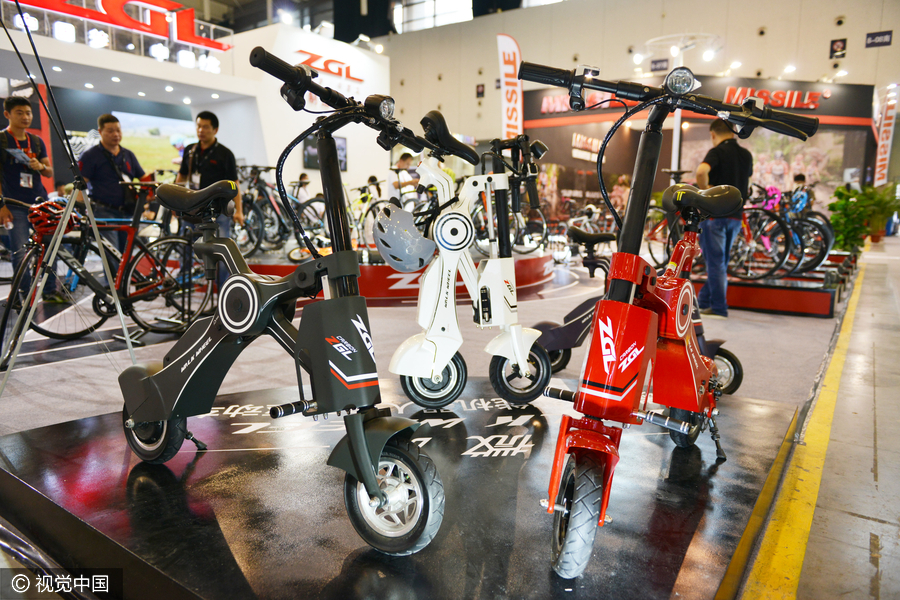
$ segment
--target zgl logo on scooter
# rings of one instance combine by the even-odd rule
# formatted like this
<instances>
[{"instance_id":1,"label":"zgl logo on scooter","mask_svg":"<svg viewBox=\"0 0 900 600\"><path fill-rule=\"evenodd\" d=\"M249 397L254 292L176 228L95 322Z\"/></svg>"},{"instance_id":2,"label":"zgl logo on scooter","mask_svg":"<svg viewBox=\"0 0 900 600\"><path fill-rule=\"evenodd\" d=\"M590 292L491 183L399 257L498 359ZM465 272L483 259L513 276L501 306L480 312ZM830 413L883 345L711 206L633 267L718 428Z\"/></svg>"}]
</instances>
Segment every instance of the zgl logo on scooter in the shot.
<instances>
[{"instance_id":1,"label":"zgl logo on scooter","mask_svg":"<svg viewBox=\"0 0 900 600\"><path fill-rule=\"evenodd\" d=\"M609 363L615 364L616 360L615 353L615 345L610 318L607 317L605 325L601 319L597 321L600 336L604 369L607 374L610 372Z\"/></svg>"},{"instance_id":2,"label":"zgl logo on scooter","mask_svg":"<svg viewBox=\"0 0 900 600\"><path fill-rule=\"evenodd\" d=\"M355 326L367 349L372 358L373 362L375 360L374 353L374 348L371 336L368 331L362 318L357 314L357 320L351 319L351 323Z\"/></svg>"},{"instance_id":3,"label":"zgl logo on scooter","mask_svg":"<svg viewBox=\"0 0 900 600\"><path fill-rule=\"evenodd\" d=\"M348 360L352 360L349 355L358 351L341 336L333 336L335 337L326 338L326 342L330 343L333 347L336 350L344 356Z\"/></svg>"}]
</instances>

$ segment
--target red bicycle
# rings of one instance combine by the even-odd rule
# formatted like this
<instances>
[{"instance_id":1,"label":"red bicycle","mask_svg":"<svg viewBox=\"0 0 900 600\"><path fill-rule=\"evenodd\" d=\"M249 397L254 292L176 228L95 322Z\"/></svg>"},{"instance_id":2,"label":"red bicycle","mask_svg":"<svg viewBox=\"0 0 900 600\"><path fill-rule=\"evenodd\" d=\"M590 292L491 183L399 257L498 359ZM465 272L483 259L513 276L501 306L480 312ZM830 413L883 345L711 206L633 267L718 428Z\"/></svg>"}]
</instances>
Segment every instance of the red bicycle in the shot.
<instances>
[{"instance_id":1,"label":"red bicycle","mask_svg":"<svg viewBox=\"0 0 900 600\"><path fill-rule=\"evenodd\" d=\"M601 194L620 227L618 251L612 255L607 296L596 304L588 352L576 392L547 388L545 395L573 402L581 418L563 416L554 457L546 509L553 514L552 567L562 578L577 578L588 565L597 528L605 523L611 483L618 458L622 428L606 425L604 421L621 423L625 428L645 421L667 428L675 444L689 448L707 426L715 442L719 462L725 459L716 424L716 398L720 393L715 362L700 353L691 318L694 291L689 276L694 258L700 253L697 238L702 219L723 216L738 208L743 200L738 189L722 185L704 191L681 183L667 189L662 197L665 210L682 214L685 235L678 241L662 276L639 255L663 138L662 125L669 114L679 108L719 117L735 125L742 139L759 126L804 140L818 128L818 120L764 107L752 98L737 106L692 93L697 82L690 70L681 66L668 74L662 88L627 82L608 82L596 78L600 71L587 67L570 71L522 62L518 78L568 88L572 110L584 110L583 88L589 88L639 103L625 112L609 131L598 155L597 168ZM650 108L641 138L624 221L613 211L601 174L602 159L608 140L629 117ZM652 387L652 402L669 408L668 416L646 410Z\"/></svg>"}]
</instances>

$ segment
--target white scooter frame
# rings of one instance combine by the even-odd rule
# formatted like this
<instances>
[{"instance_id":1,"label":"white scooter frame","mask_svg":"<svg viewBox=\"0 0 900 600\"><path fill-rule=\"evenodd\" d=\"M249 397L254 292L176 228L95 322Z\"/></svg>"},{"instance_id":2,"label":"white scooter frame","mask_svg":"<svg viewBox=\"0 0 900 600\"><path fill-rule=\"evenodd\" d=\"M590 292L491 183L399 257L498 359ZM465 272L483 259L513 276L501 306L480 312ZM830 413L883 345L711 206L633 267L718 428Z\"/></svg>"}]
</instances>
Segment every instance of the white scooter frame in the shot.
<instances>
[{"instance_id":1,"label":"white scooter frame","mask_svg":"<svg viewBox=\"0 0 900 600\"><path fill-rule=\"evenodd\" d=\"M491 382L498 394L512 403L526 403L538 396L549 381L550 371L541 359L547 353L539 346L532 348L541 332L518 324L515 266L513 257L499 257L491 202L484 203L491 250L490 258L481 260L477 269L469 252L475 237L475 227L470 215L476 202L480 202L482 193L492 199L496 190L509 190L509 174L501 173L468 177L465 181L458 200L444 209L434 221L428 234L438 246L438 255L426 269L420 280L417 321L424 331L404 341L393 354L388 370L403 377L403 387L408 396L421 405L433 408L447 405L458 397L465 385L466 373L465 364L457 353L463 342L456 311L457 271L472 299L476 325L482 328L498 326L502 332L487 344L485 351L496 358L491 362ZM417 168L422 186L435 185L440 207L452 199L453 179L441 169L437 158L429 155ZM516 375L528 383L525 388L511 387ZM506 366L512 366L514 375L509 378L505 373Z\"/></svg>"}]
</instances>

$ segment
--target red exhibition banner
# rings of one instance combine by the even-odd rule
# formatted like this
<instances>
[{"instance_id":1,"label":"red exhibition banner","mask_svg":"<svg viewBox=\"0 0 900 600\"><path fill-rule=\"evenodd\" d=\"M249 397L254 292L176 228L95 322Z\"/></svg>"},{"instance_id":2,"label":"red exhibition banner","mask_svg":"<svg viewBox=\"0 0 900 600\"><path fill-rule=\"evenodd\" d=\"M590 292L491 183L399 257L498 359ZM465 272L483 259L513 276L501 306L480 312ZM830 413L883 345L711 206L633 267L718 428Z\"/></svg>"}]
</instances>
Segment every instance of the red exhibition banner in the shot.
<instances>
[{"instance_id":1,"label":"red exhibition banner","mask_svg":"<svg viewBox=\"0 0 900 600\"><path fill-rule=\"evenodd\" d=\"M511 139L524 133L523 120L523 102L522 83L518 78L518 68L522 58L521 51L518 44L514 38L505 34L497 34L500 71L501 95L501 112L502 128L501 139Z\"/></svg>"}]
</instances>

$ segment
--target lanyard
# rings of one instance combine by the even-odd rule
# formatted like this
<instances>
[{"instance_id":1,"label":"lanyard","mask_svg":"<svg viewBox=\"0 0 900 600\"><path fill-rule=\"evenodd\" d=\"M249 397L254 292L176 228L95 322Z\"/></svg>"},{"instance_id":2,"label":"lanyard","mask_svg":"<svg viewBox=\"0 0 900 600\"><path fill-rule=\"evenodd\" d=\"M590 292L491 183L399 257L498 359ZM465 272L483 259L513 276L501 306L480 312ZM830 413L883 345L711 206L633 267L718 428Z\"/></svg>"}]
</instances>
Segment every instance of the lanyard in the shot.
<instances>
[{"instance_id":1,"label":"lanyard","mask_svg":"<svg viewBox=\"0 0 900 600\"><path fill-rule=\"evenodd\" d=\"M10 134L19 150L23 150L30 155L31 154L30 137L27 133L27 131L25 135L26 139L26 145L24 149L17 138L12 132L8 126L5 131Z\"/></svg>"},{"instance_id":2,"label":"lanyard","mask_svg":"<svg viewBox=\"0 0 900 600\"><path fill-rule=\"evenodd\" d=\"M202 166L209 161L213 153L213 150L217 147L218 143L216 140L210 147L203 151L199 140L192 151L192 171L199 172Z\"/></svg>"}]
</instances>

